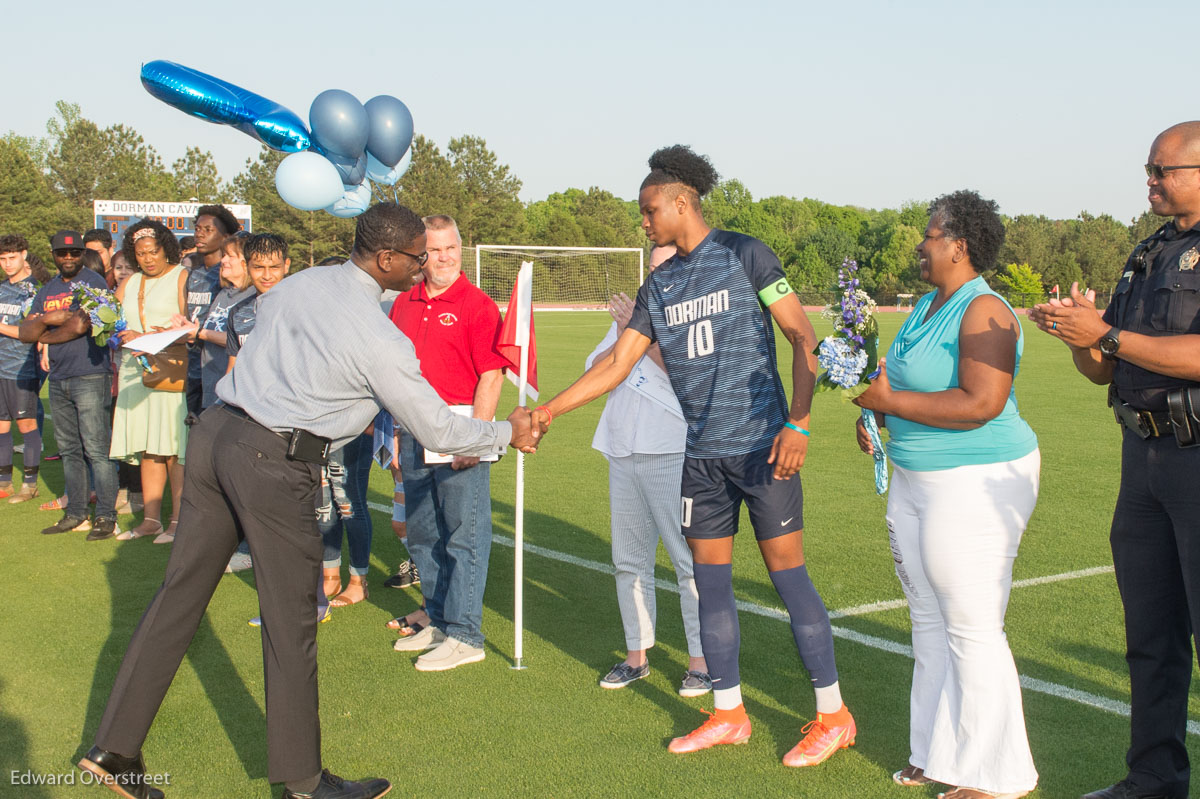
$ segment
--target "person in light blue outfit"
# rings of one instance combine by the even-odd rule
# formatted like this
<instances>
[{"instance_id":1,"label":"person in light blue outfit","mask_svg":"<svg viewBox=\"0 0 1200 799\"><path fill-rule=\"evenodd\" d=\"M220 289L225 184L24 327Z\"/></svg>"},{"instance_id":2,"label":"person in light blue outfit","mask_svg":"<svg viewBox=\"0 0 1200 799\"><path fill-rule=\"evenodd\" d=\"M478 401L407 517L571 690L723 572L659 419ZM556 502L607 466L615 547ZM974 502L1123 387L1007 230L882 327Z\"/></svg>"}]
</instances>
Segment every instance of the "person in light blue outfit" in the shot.
<instances>
[{"instance_id":1,"label":"person in light blue outfit","mask_svg":"<svg viewBox=\"0 0 1200 799\"><path fill-rule=\"evenodd\" d=\"M1036 435L1019 414L1013 385L1023 349L1022 327L1008 303L988 287L979 273L992 267L1005 235L995 203L965 190L935 200L923 241L917 247L922 277L937 288L919 301L889 350L878 379L854 402L876 414L877 423L891 432L887 449L894 466L887 512L891 549L910 611L915 662L910 701L910 759L892 778L901 785L950 784L946 799L1025 796L1038 782L1026 734L1018 674L1006 639L1004 623L1015 557L1038 494L1040 459ZM873 450L860 419L857 439L864 452Z\"/></svg>"}]
</instances>

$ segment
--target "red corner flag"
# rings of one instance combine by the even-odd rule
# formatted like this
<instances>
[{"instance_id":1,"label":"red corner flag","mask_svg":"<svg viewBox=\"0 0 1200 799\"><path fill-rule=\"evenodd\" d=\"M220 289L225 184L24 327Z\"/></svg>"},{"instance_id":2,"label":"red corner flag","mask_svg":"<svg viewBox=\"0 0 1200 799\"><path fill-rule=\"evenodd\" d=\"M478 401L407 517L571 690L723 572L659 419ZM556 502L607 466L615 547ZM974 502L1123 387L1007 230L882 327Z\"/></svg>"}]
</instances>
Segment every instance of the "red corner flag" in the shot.
<instances>
[{"instance_id":1,"label":"red corner flag","mask_svg":"<svg viewBox=\"0 0 1200 799\"><path fill-rule=\"evenodd\" d=\"M504 370L508 379L520 388L520 371L522 363L522 350L528 348L527 394L534 400L538 399L536 345L532 313L532 262L524 262L521 267L503 321L497 344L498 351L514 365Z\"/></svg>"}]
</instances>

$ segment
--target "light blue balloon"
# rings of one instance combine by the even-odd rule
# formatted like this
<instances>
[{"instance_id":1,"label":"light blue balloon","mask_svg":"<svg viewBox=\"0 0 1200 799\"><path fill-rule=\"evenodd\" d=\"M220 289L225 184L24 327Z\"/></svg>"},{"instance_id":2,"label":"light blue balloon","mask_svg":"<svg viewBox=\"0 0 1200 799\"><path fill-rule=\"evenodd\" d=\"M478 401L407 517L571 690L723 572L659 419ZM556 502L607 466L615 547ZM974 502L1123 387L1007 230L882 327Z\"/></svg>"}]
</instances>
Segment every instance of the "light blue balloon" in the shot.
<instances>
[{"instance_id":1,"label":"light blue balloon","mask_svg":"<svg viewBox=\"0 0 1200 799\"><path fill-rule=\"evenodd\" d=\"M173 62L157 60L144 64L141 69L141 83L152 96L190 115L218 124L230 125L274 149L286 152L298 152L308 149L311 143L309 132L298 116L278 103L207 74Z\"/></svg>"},{"instance_id":2,"label":"light blue balloon","mask_svg":"<svg viewBox=\"0 0 1200 799\"><path fill-rule=\"evenodd\" d=\"M381 162L389 167L395 166L411 144L413 136L413 119L411 113L405 104L398 99L389 95L379 95L368 100L364 105L370 120L369 135L366 147L368 152Z\"/></svg>"},{"instance_id":3,"label":"light blue balloon","mask_svg":"<svg viewBox=\"0 0 1200 799\"><path fill-rule=\"evenodd\" d=\"M343 195L325 209L328 213L340 218L352 218L364 212L370 205L372 198L370 183L364 180L361 184L353 186L344 186Z\"/></svg>"},{"instance_id":4,"label":"light blue balloon","mask_svg":"<svg viewBox=\"0 0 1200 799\"><path fill-rule=\"evenodd\" d=\"M337 169L324 157L313 151L293 153L282 160L275 174L275 184L280 197L288 204L300 210L312 211L324 209L336 201L345 191Z\"/></svg>"},{"instance_id":5,"label":"light blue balloon","mask_svg":"<svg viewBox=\"0 0 1200 799\"><path fill-rule=\"evenodd\" d=\"M313 151L317 152L329 160L337 170L341 178L342 183L351 186L355 186L362 182L367 172L367 155L363 154L354 159L323 151L320 147L314 147Z\"/></svg>"},{"instance_id":6,"label":"light blue balloon","mask_svg":"<svg viewBox=\"0 0 1200 799\"><path fill-rule=\"evenodd\" d=\"M314 99L309 112L309 120L313 139L322 152L355 159L364 154L369 134L370 121L366 109L352 94L342 90L331 89L323 92Z\"/></svg>"},{"instance_id":7,"label":"light blue balloon","mask_svg":"<svg viewBox=\"0 0 1200 799\"><path fill-rule=\"evenodd\" d=\"M368 177L378 183L390 186L394 185L408 170L412 161L412 151L410 147L404 154L394 167L390 168L376 159L368 152L367 157L367 164L366 173Z\"/></svg>"}]
</instances>

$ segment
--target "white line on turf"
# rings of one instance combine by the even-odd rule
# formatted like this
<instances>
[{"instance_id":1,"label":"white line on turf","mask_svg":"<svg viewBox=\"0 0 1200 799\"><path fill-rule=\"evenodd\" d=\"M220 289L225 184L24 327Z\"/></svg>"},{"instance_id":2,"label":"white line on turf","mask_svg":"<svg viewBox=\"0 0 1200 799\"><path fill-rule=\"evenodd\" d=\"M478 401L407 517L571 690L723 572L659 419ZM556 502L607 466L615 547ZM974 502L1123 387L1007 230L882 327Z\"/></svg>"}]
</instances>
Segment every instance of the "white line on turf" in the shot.
<instances>
[{"instance_id":1,"label":"white line on turf","mask_svg":"<svg viewBox=\"0 0 1200 799\"><path fill-rule=\"evenodd\" d=\"M1022 675L1020 679L1023 689L1071 701L1121 716L1130 717L1130 704L1058 684ZM833 625L832 629L834 636L872 648L913 659L911 646L886 639ZM536 545L525 543L525 552L605 574L613 574L613 565L582 558ZM1100 566L1075 571L1014 581L1013 588L1040 585L1095 576L1112 572L1113 566ZM867 604L830 612L831 619L901 608L907 604L904 600L891 600ZM736 604L740 611L787 622L788 616L784 610L739 599ZM674 583L656 578L656 588L677 593L679 589ZM494 542L510 548L514 547L513 539L499 535L493 535ZM1200 735L1200 722L1189 720L1186 727L1189 734ZM384 504L369 502L370 508L390 515L392 509Z\"/></svg>"}]
</instances>

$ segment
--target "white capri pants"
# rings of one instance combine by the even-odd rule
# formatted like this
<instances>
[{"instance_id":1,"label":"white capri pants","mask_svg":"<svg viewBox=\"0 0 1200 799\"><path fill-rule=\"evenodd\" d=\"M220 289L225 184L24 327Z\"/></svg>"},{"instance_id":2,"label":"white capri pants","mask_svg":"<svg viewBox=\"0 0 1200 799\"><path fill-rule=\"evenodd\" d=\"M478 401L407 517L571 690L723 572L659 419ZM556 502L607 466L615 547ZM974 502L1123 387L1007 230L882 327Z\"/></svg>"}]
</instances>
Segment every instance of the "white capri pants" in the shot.
<instances>
[{"instance_id":1,"label":"white capri pants","mask_svg":"<svg viewBox=\"0 0 1200 799\"><path fill-rule=\"evenodd\" d=\"M619 457L609 456L612 560L614 565L618 600L628 650L649 650L655 643L656 604L654 568L658 541L660 536L676 572L683 623L690 657L702 657L697 592L694 581L692 556L681 531L680 521L681 507L680 491L684 453L652 454L635 454Z\"/></svg>"},{"instance_id":2,"label":"white capri pants","mask_svg":"<svg viewBox=\"0 0 1200 799\"><path fill-rule=\"evenodd\" d=\"M1003 793L1033 790L1038 779L1028 744L1018 675L1003 626L1012 583L1012 568L1024 530L1037 500L1041 454L1037 450L1017 460L934 471L914 471L894 466L886 519L897 573L909 604L915 660L910 703L910 764L922 768L929 778L952 785Z\"/></svg>"}]
</instances>

